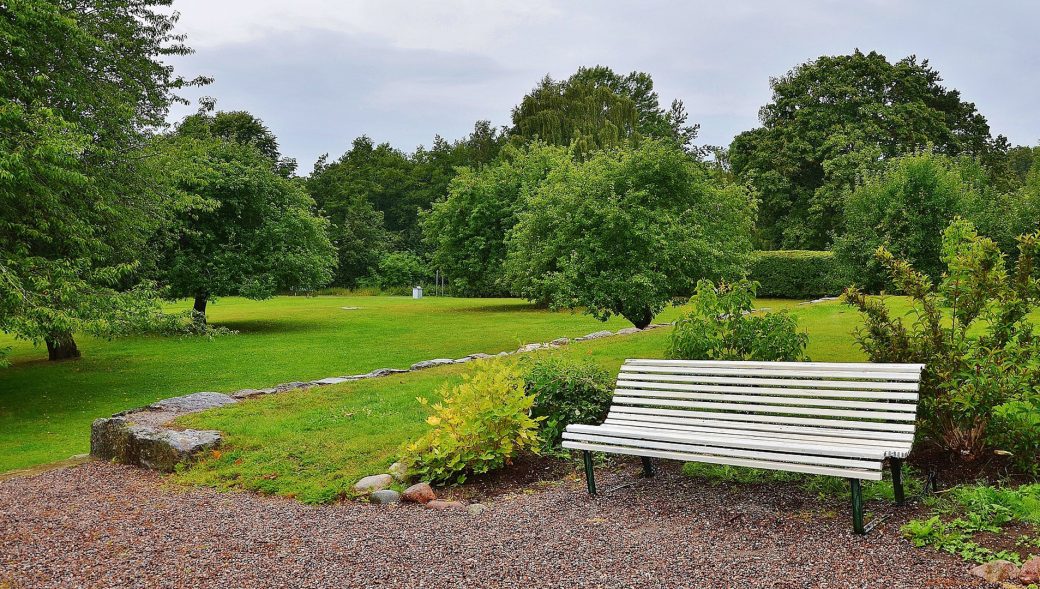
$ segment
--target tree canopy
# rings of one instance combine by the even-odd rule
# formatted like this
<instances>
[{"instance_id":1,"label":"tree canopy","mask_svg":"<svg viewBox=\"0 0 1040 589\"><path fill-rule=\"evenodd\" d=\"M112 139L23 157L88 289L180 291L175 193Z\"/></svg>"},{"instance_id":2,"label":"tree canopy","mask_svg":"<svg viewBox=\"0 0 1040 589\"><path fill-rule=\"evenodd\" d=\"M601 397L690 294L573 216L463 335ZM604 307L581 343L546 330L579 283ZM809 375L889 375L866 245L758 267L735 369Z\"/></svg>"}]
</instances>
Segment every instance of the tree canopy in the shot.
<instances>
[{"instance_id":1,"label":"tree canopy","mask_svg":"<svg viewBox=\"0 0 1040 589\"><path fill-rule=\"evenodd\" d=\"M858 50L849 55L824 56L796 67L785 75L772 80L773 99L759 110L761 127L739 134L728 150L733 172L756 187L761 199L758 233L760 244L768 248L824 249L841 229L843 209L842 196L866 172L876 169L882 160L931 146L936 153L950 155L966 154L985 159L1000 159L1007 141L991 137L989 125L973 104L962 100L959 91L944 87L939 73L926 61L911 56L893 63L877 52L863 53Z\"/></svg>"}]
</instances>

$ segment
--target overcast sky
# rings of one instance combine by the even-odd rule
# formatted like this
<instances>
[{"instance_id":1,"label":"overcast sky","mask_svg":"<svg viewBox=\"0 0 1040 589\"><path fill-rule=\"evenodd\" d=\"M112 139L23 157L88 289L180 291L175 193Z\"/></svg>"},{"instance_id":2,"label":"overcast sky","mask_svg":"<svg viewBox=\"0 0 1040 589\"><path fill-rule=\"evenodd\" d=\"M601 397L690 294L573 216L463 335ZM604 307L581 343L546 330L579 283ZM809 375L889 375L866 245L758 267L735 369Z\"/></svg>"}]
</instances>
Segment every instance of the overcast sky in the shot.
<instances>
[{"instance_id":1,"label":"overcast sky","mask_svg":"<svg viewBox=\"0 0 1040 589\"><path fill-rule=\"evenodd\" d=\"M321 0L177 0L173 6L181 13L180 27L197 53L173 62L183 75L213 75L215 83L190 96L213 95L220 110L246 109L263 119L278 137L284 154L298 158L303 175L322 152L338 158L361 133L411 152L419 144L429 145L436 133L453 140L466 134L478 118L508 125L511 110L545 73L562 79L583 65L606 65L621 73L637 70L651 73L663 105L678 97L685 102L691 121L702 124L699 143L728 144L735 134L757 125L757 109L770 98L768 79L818 55L878 50L892 61L913 54L929 59L945 80L987 117L994 132L1004 134L1017 144L1036 144L1040 138L1040 74L1040 41L1036 35L1040 2L868 0L768 0L556 2L545 0L502 2L470 0L375 0L364 2ZM189 112L182 108L172 113L175 119Z\"/></svg>"}]
</instances>

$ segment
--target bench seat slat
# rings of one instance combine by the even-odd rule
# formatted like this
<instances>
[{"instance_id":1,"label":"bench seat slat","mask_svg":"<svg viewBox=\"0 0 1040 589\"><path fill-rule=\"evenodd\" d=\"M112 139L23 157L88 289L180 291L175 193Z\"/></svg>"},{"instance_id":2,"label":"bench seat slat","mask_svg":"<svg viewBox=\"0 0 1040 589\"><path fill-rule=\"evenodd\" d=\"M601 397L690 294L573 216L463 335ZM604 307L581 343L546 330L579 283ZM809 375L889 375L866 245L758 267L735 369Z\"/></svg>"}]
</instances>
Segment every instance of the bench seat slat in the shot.
<instances>
[{"instance_id":1,"label":"bench seat slat","mask_svg":"<svg viewBox=\"0 0 1040 589\"><path fill-rule=\"evenodd\" d=\"M628 439L635 441L653 441L670 442L691 445L785 453L790 454L844 458L854 458L877 461L884 460L884 449L873 447L842 446L793 440L779 441L758 437L667 431L625 426L603 425L577 425L564 432L564 439L579 439L574 436L597 435Z\"/></svg>"},{"instance_id":2,"label":"bench seat slat","mask_svg":"<svg viewBox=\"0 0 1040 589\"><path fill-rule=\"evenodd\" d=\"M868 430L851 428L795 425L780 423L720 419L714 415L710 418L662 415L630 412L628 407L615 407L609 411L607 419L620 419L641 421L650 424L669 424L702 425L727 428L737 430L770 431L817 434L835 437L858 438L868 438L883 441L904 442L909 443L913 441L914 434L909 432Z\"/></svg>"},{"instance_id":3,"label":"bench seat slat","mask_svg":"<svg viewBox=\"0 0 1040 589\"><path fill-rule=\"evenodd\" d=\"M571 441L564 441L563 447L570 449L594 451L686 461L690 461L744 467L822 475L869 480L881 480L881 470L845 469L821 466L736 458L681 452L657 450Z\"/></svg>"},{"instance_id":4,"label":"bench seat slat","mask_svg":"<svg viewBox=\"0 0 1040 589\"><path fill-rule=\"evenodd\" d=\"M664 382L707 384L762 385L773 386L836 390L904 391L915 392L919 390L919 382L901 382L801 379L747 377L656 373L623 372L619 373L619 380L633 380L651 382Z\"/></svg>"},{"instance_id":5,"label":"bench seat slat","mask_svg":"<svg viewBox=\"0 0 1040 589\"><path fill-rule=\"evenodd\" d=\"M608 418L603 425L612 426L620 426L636 428L652 428L658 431L668 431L700 433L782 441L786 440L804 442L814 442L832 445L843 444L856 448L863 447L881 448L886 456L898 455L909 451L911 443L886 440L878 440L858 438L836 437L781 431L760 431L733 429L722 427L700 426L665 423L650 423L631 420Z\"/></svg>"},{"instance_id":6,"label":"bench seat slat","mask_svg":"<svg viewBox=\"0 0 1040 589\"><path fill-rule=\"evenodd\" d=\"M782 369L753 368L745 369L735 369L707 367L703 368L679 366L634 365L624 365L620 371L627 373L653 373L732 376L761 376L802 377L830 379L917 381L920 377L919 372L891 372L881 373L862 371L839 371Z\"/></svg>"},{"instance_id":7,"label":"bench seat slat","mask_svg":"<svg viewBox=\"0 0 1040 589\"><path fill-rule=\"evenodd\" d=\"M811 398L784 396L769 396L753 394L742 394L649 390L618 387L614 394L648 398L695 400L778 405L812 407L828 407L854 409L909 412L916 412L916 404L878 401L839 400L820 398ZM749 389L748 393L756 392Z\"/></svg>"},{"instance_id":8,"label":"bench seat slat","mask_svg":"<svg viewBox=\"0 0 1040 589\"><path fill-rule=\"evenodd\" d=\"M625 412L685 417L691 417L720 420L770 423L845 428L859 430L870 430L904 432L914 432L914 423L895 423L879 421L875 422L867 421L796 417L780 415L769 415L757 414L705 412L655 407L624 406L626 407L612 407L612 410L623 408Z\"/></svg>"},{"instance_id":9,"label":"bench seat slat","mask_svg":"<svg viewBox=\"0 0 1040 589\"><path fill-rule=\"evenodd\" d=\"M741 458L779 462L869 470L879 466L879 460L864 460L808 454L797 454L774 452L762 452L722 446L715 446L632 438L572 433L566 439L578 442L593 443L600 443L618 446L687 452L697 454Z\"/></svg>"},{"instance_id":10,"label":"bench seat slat","mask_svg":"<svg viewBox=\"0 0 1040 589\"><path fill-rule=\"evenodd\" d=\"M684 407L694 409L709 409L717 411L733 411L757 413L766 413L790 415L804 415L867 419L872 419L915 422L915 414L892 412L866 411L805 407L708 402L622 396L615 395L613 400L614 404L627 405L644 405L668 407Z\"/></svg>"}]
</instances>

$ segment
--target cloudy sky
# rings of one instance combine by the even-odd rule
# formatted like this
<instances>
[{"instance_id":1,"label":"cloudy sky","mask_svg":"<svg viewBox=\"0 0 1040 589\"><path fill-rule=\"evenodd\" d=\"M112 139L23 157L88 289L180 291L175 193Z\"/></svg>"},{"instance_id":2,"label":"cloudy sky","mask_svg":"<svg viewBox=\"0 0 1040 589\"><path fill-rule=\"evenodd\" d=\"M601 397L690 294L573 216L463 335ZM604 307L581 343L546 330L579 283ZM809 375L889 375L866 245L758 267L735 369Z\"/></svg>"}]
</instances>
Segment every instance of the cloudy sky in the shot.
<instances>
[{"instance_id":1,"label":"cloudy sky","mask_svg":"<svg viewBox=\"0 0 1040 589\"><path fill-rule=\"evenodd\" d=\"M197 53L173 62L183 75L213 75L215 83L193 96L212 95L222 110L246 109L261 117L278 136L284 154L298 158L303 174L323 152L338 158L361 133L409 151L439 135L452 139L465 135L479 118L508 125L511 108L546 74L564 78L581 65L605 64L620 72L639 70L651 73L664 105L673 98L683 99L693 121L702 124L700 143L727 144L737 132L756 126L758 108L770 98L768 79L818 55L877 49L892 60L912 54L929 59L948 85L956 88L987 117L995 133L1002 133L1018 144L1036 144L1040 138L1040 74L1040 44L1034 30L1040 19L1040 3L1031 1L794 0L686 1L580 1L376 0L358 2L341 0L176 0L182 30Z\"/></svg>"}]
</instances>

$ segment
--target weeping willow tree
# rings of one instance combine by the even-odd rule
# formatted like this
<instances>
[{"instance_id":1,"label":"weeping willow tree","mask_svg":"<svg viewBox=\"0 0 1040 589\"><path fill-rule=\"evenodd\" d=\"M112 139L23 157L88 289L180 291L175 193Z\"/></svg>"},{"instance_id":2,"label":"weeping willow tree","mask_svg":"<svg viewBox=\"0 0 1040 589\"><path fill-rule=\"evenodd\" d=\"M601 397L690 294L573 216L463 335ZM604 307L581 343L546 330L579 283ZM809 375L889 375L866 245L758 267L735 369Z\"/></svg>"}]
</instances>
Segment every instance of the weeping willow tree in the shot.
<instances>
[{"instance_id":1,"label":"weeping willow tree","mask_svg":"<svg viewBox=\"0 0 1040 589\"><path fill-rule=\"evenodd\" d=\"M635 143L643 137L671 140L687 150L696 136L697 126L686 125L687 116L681 101L673 101L670 110L661 109L650 75L637 71L623 76L604 66L580 69L566 80L555 80L547 76L513 109L511 139L518 144L538 140L551 145L574 146L576 155L583 159L593 151Z\"/></svg>"}]
</instances>

